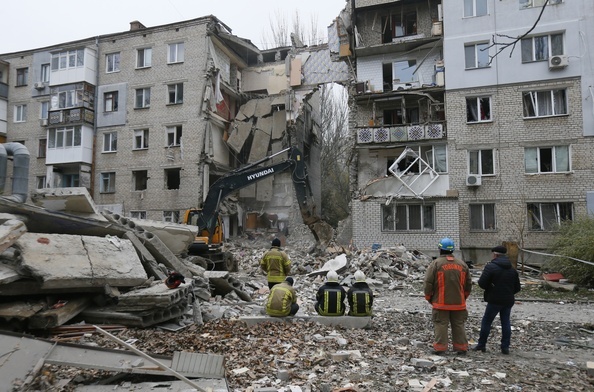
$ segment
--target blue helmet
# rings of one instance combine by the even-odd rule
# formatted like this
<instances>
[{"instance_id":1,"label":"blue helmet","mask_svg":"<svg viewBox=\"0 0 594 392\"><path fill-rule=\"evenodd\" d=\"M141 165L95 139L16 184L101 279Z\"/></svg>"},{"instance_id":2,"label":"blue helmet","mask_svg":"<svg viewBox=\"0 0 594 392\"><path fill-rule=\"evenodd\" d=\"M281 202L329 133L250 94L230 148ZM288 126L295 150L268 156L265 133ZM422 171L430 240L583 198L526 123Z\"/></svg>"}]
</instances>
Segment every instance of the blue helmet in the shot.
<instances>
[{"instance_id":1,"label":"blue helmet","mask_svg":"<svg viewBox=\"0 0 594 392\"><path fill-rule=\"evenodd\" d=\"M452 239L448 238L445 238L441 239L438 245L438 247L441 251L441 249L449 251L454 251L455 249L454 241Z\"/></svg>"}]
</instances>

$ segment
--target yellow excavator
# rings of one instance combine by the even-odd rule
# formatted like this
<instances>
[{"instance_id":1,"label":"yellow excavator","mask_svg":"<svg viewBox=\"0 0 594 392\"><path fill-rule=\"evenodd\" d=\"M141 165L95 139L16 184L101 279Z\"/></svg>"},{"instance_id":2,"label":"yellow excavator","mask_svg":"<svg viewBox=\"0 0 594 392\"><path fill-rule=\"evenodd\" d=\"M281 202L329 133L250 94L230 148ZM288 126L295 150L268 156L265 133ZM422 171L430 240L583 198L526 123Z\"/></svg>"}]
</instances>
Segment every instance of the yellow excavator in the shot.
<instances>
[{"instance_id":1,"label":"yellow excavator","mask_svg":"<svg viewBox=\"0 0 594 392\"><path fill-rule=\"evenodd\" d=\"M198 226L198 234L188 250L188 254L201 256L209 260L208 269L237 271L237 264L232 255L223 250L223 242L224 238L223 227L219 213L222 200L232 193L275 174L290 170L303 221L311 230L318 244L325 245L332 239L333 228L325 222L316 214L312 191L308 180L307 169L300 150L296 147L290 147L246 166L232 171L215 181L209 189L202 208L193 208L185 211L182 223ZM278 163L267 166L260 166L276 156L288 151L288 159Z\"/></svg>"}]
</instances>

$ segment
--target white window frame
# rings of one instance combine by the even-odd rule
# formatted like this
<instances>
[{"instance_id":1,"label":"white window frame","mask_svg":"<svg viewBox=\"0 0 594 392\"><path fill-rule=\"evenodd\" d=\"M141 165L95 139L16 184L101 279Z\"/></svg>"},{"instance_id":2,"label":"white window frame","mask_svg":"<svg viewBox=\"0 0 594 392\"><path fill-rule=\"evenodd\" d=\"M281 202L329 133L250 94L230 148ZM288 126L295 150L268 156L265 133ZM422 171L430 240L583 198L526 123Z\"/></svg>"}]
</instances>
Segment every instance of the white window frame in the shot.
<instances>
[{"instance_id":1,"label":"white window frame","mask_svg":"<svg viewBox=\"0 0 594 392\"><path fill-rule=\"evenodd\" d=\"M566 89L558 89L556 90L540 90L523 92L522 98L523 106L523 113L524 119L538 118L542 118L568 115L568 106L567 93Z\"/></svg>"},{"instance_id":2,"label":"white window frame","mask_svg":"<svg viewBox=\"0 0 594 392\"><path fill-rule=\"evenodd\" d=\"M465 17L474 17L483 16L488 14L488 0L464 0L463 15ZM478 13L483 12L485 13Z\"/></svg>"},{"instance_id":3,"label":"white window frame","mask_svg":"<svg viewBox=\"0 0 594 392\"><path fill-rule=\"evenodd\" d=\"M534 202L532 203L527 203L528 223L528 227L530 231L556 231L559 225L564 221L574 219L574 204L571 202Z\"/></svg>"},{"instance_id":4,"label":"white window frame","mask_svg":"<svg viewBox=\"0 0 594 392\"><path fill-rule=\"evenodd\" d=\"M447 146L444 144L435 144L433 145L426 145L416 146L412 147L408 146L416 154L431 167L434 171L438 173L443 174L447 173L448 162L447 151ZM414 170L408 170L412 174L417 174L422 171L423 171L424 167L418 167ZM439 162L439 157L446 158L440 161ZM436 154L436 150L440 151Z\"/></svg>"},{"instance_id":5,"label":"white window frame","mask_svg":"<svg viewBox=\"0 0 594 392\"><path fill-rule=\"evenodd\" d=\"M50 63L46 63L41 65L40 74L40 81L45 83L49 83L50 79L51 66Z\"/></svg>"},{"instance_id":6,"label":"white window frame","mask_svg":"<svg viewBox=\"0 0 594 392\"><path fill-rule=\"evenodd\" d=\"M169 64L180 63L184 62L184 58L185 52L184 42L178 42L176 43L172 43L168 45L168 52L167 63Z\"/></svg>"},{"instance_id":7,"label":"white window frame","mask_svg":"<svg viewBox=\"0 0 594 392\"><path fill-rule=\"evenodd\" d=\"M130 217L136 219L147 219L147 212L143 210L138 210L140 211L130 211Z\"/></svg>"},{"instance_id":8,"label":"white window frame","mask_svg":"<svg viewBox=\"0 0 594 392\"><path fill-rule=\"evenodd\" d=\"M536 35L521 39L521 53L522 63L528 63L540 61L547 61L552 56L565 54L564 33L556 33L552 34L548 34ZM543 52L544 48L546 44L546 53Z\"/></svg>"},{"instance_id":9,"label":"white window frame","mask_svg":"<svg viewBox=\"0 0 594 392\"><path fill-rule=\"evenodd\" d=\"M393 203L386 205L382 203L380 206L381 210L381 232L423 232L435 230L435 204L411 203ZM420 228L412 224L414 223L420 224ZM404 216L397 216L398 213L402 213ZM411 217L411 213L416 216ZM412 219L416 220L413 223Z\"/></svg>"},{"instance_id":10,"label":"white window frame","mask_svg":"<svg viewBox=\"0 0 594 392\"><path fill-rule=\"evenodd\" d=\"M42 176L37 176L36 179L36 185L37 189L42 189L46 188L46 176L44 175Z\"/></svg>"},{"instance_id":11,"label":"white window frame","mask_svg":"<svg viewBox=\"0 0 594 392\"><path fill-rule=\"evenodd\" d=\"M137 60L136 67L139 69L144 68L148 68L152 66L152 48L148 47L146 48L141 48L137 49L137 54L136 58Z\"/></svg>"},{"instance_id":12,"label":"white window frame","mask_svg":"<svg viewBox=\"0 0 594 392\"><path fill-rule=\"evenodd\" d=\"M479 96L475 97L466 97L467 123L471 124L476 123L491 122L493 121L492 114L492 101L491 96ZM472 119L471 115L477 119L475 120Z\"/></svg>"},{"instance_id":13,"label":"white window frame","mask_svg":"<svg viewBox=\"0 0 594 392\"><path fill-rule=\"evenodd\" d=\"M481 42L482 43L465 44L464 48L465 54L465 69L473 69L490 68L489 60L490 62L489 53L489 43Z\"/></svg>"},{"instance_id":14,"label":"white window frame","mask_svg":"<svg viewBox=\"0 0 594 392\"><path fill-rule=\"evenodd\" d=\"M496 212L496 208L495 203L473 203L469 205L469 229L472 231L493 231L497 230Z\"/></svg>"},{"instance_id":15,"label":"white window frame","mask_svg":"<svg viewBox=\"0 0 594 392\"><path fill-rule=\"evenodd\" d=\"M117 112L118 110L119 102L118 104L119 96L118 91L110 91L104 93L104 112Z\"/></svg>"},{"instance_id":16,"label":"white window frame","mask_svg":"<svg viewBox=\"0 0 594 392\"><path fill-rule=\"evenodd\" d=\"M44 101L40 102L40 119L48 119L49 117L49 112L50 102L48 101Z\"/></svg>"},{"instance_id":17,"label":"white window frame","mask_svg":"<svg viewBox=\"0 0 594 392\"><path fill-rule=\"evenodd\" d=\"M493 149L484 149L480 150L468 150L468 174L472 175L489 176L493 176L496 174L495 161L495 153ZM490 159L490 165L492 169L492 172L488 172L488 167L489 161Z\"/></svg>"},{"instance_id":18,"label":"white window frame","mask_svg":"<svg viewBox=\"0 0 594 392\"><path fill-rule=\"evenodd\" d=\"M117 131L112 131L114 132L107 132L103 134L103 153L110 153L117 152Z\"/></svg>"},{"instance_id":19,"label":"white window frame","mask_svg":"<svg viewBox=\"0 0 594 392\"><path fill-rule=\"evenodd\" d=\"M137 109L149 108L150 106L150 87L145 87L147 88L140 88L135 90L135 104L134 108Z\"/></svg>"},{"instance_id":20,"label":"white window frame","mask_svg":"<svg viewBox=\"0 0 594 392\"><path fill-rule=\"evenodd\" d=\"M15 123L19 123L26 122L27 118L27 105L25 104L14 105L14 121Z\"/></svg>"},{"instance_id":21,"label":"white window frame","mask_svg":"<svg viewBox=\"0 0 594 392\"><path fill-rule=\"evenodd\" d=\"M138 130L134 130L133 150L144 150L149 148L149 129L136 129Z\"/></svg>"},{"instance_id":22,"label":"white window frame","mask_svg":"<svg viewBox=\"0 0 594 392\"><path fill-rule=\"evenodd\" d=\"M59 70L63 70L71 68L78 68L84 66L84 49L77 49L75 50L65 51L57 53L52 54L52 58L51 67L52 71Z\"/></svg>"},{"instance_id":23,"label":"white window frame","mask_svg":"<svg viewBox=\"0 0 594 392\"><path fill-rule=\"evenodd\" d=\"M166 147L179 147L182 143L183 129L182 125L175 125L166 127Z\"/></svg>"},{"instance_id":24,"label":"white window frame","mask_svg":"<svg viewBox=\"0 0 594 392\"><path fill-rule=\"evenodd\" d=\"M563 173L569 173L572 171L571 164L571 148L567 145L562 145L558 146L538 147L527 147L524 149L525 159L525 173L533 175L538 174ZM547 166L550 166L550 171L542 168ZM546 156L548 162L543 162ZM548 158L550 154L550 163Z\"/></svg>"},{"instance_id":25,"label":"white window frame","mask_svg":"<svg viewBox=\"0 0 594 392\"><path fill-rule=\"evenodd\" d=\"M20 68L16 69L16 86L26 86L28 83L28 76L29 78L28 72L28 68L26 67L24 68Z\"/></svg>"},{"instance_id":26,"label":"white window frame","mask_svg":"<svg viewBox=\"0 0 594 392\"><path fill-rule=\"evenodd\" d=\"M119 72L120 70L120 52L116 52L114 53L106 54L106 73L110 73Z\"/></svg>"},{"instance_id":27,"label":"white window frame","mask_svg":"<svg viewBox=\"0 0 594 392\"><path fill-rule=\"evenodd\" d=\"M103 172L101 173L100 174L100 193L115 193L115 189L116 173L114 172Z\"/></svg>"},{"instance_id":28,"label":"white window frame","mask_svg":"<svg viewBox=\"0 0 594 392\"><path fill-rule=\"evenodd\" d=\"M167 85L167 104L171 105L176 104L182 104L183 102L183 83L179 83L171 84Z\"/></svg>"},{"instance_id":29,"label":"white window frame","mask_svg":"<svg viewBox=\"0 0 594 392\"><path fill-rule=\"evenodd\" d=\"M81 137L82 139L81 126L75 126L73 127L63 127L50 129L48 132L48 149L56 150L57 149L61 149L80 148L82 142Z\"/></svg>"},{"instance_id":30,"label":"white window frame","mask_svg":"<svg viewBox=\"0 0 594 392\"><path fill-rule=\"evenodd\" d=\"M178 211L173 210L171 211L163 211L163 222L179 223L180 221L179 216L180 218L180 212Z\"/></svg>"}]
</instances>

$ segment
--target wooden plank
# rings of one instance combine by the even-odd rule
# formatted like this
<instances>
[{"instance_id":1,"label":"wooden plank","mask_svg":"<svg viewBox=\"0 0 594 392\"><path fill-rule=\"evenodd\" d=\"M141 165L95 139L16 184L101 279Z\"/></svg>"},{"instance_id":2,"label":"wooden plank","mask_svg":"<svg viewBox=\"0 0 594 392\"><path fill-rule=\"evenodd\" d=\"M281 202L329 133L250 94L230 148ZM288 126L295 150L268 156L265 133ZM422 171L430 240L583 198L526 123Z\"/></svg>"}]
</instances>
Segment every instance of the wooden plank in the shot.
<instances>
[{"instance_id":1,"label":"wooden plank","mask_svg":"<svg viewBox=\"0 0 594 392\"><path fill-rule=\"evenodd\" d=\"M9 220L0 225L0 253L4 252L7 249L15 243L23 234L27 232L27 228L24 222L13 219Z\"/></svg>"}]
</instances>

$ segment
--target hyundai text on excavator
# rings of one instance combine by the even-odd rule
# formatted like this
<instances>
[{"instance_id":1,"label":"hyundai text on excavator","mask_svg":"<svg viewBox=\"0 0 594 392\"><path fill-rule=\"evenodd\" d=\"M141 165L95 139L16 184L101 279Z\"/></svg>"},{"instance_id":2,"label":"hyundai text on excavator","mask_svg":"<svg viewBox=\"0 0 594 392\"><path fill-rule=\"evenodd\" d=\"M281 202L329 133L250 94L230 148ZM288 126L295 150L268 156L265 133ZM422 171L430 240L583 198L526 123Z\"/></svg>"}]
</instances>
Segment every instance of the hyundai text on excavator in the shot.
<instances>
[{"instance_id":1,"label":"hyundai text on excavator","mask_svg":"<svg viewBox=\"0 0 594 392\"><path fill-rule=\"evenodd\" d=\"M326 245L332 238L333 229L316 214L306 166L299 148L293 146L248 165L231 171L213 183L209 189L202 208L193 208L186 211L183 218L183 223L198 226L198 234L188 250L188 254L201 256L209 260L208 268L233 271L237 270L237 265L231 254L223 251L223 226L219 214L221 201L232 193L275 174L290 170L293 183L303 222L309 227L318 244ZM279 163L265 166L258 166L274 157L288 151L289 158Z\"/></svg>"}]
</instances>

